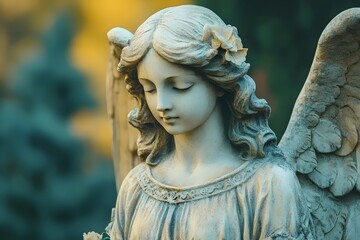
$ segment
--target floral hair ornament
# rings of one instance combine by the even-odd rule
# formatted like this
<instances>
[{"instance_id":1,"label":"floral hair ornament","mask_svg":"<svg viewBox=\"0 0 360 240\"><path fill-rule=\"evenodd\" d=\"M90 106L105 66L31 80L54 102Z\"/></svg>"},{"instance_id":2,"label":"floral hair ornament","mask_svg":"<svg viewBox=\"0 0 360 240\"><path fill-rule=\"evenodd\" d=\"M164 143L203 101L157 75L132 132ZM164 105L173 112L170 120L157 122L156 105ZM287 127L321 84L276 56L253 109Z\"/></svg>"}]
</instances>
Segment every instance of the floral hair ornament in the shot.
<instances>
[{"instance_id":1,"label":"floral hair ornament","mask_svg":"<svg viewBox=\"0 0 360 240\"><path fill-rule=\"evenodd\" d=\"M236 65L241 65L246 60L247 48L243 48L242 42L239 36L236 28L228 24L226 27L219 25L205 25L203 30L202 39L203 41L207 41L211 38L211 44L212 48L216 50L220 47L226 51L224 56L225 60L232 63Z\"/></svg>"}]
</instances>

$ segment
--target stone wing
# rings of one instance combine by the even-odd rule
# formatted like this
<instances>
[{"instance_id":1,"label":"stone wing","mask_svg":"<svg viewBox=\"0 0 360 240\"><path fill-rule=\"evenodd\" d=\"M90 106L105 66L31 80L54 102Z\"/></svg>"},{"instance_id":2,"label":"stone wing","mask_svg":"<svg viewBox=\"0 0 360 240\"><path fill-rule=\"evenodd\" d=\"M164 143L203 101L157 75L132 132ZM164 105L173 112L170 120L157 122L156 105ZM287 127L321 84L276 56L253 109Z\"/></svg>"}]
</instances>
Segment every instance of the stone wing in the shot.
<instances>
[{"instance_id":1,"label":"stone wing","mask_svg":"<svg viewBox=\"0 0 360 240\"><path fill-rule=\"evenodd\" d=\"M125 74L120 73L117 69L120 60L120 56L123 48L127 46L133 35L128 30L121 28L113 28L107 34L110 46L110 56L108 66L106 82L107 111L111 121L112 127L112 136L113 142L112 146L113 158L116 180L117 189L119 189L122 181L127 174L137 163L136 147L137 131L135 128L131 127L128 123L127 115L134 106L135 104L126 89L125 78Z\"/></svg>"},{"instance_id":2,"label":"stone wing","mask_svg":"<svg viewBox=\"0 0 360 240\"><path fill-rule=\"evenodd\" d=\"M339 235L348 238L352 233L350 228L357 229L360 224L360 217L354 217L354 213L360 215L358 208L360 200L360 147L359 143L360 115L360 8L352 8L341 13L332 20L325 29L320 37L314 59L307 79L295 104L293 112L286 131L279 144L288 161L293 164L297 172L317 228L318 237L328 239L343 239Z\"/></svg>"}]
</instances>

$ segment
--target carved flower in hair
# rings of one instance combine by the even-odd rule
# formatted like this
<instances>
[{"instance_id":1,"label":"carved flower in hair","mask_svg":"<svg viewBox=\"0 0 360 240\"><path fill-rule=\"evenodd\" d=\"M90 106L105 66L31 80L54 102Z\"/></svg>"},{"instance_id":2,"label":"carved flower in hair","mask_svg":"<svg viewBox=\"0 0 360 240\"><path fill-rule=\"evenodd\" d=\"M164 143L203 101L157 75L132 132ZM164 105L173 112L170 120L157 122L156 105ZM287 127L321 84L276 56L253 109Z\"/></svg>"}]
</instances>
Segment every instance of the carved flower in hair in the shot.
<instances>
[{"instance_id":1,"label":"carved flower in hair","mask_svg":"<svg viewBox=\"0 0 360 240\"><path fill-rule=\"evenodd\" d=\"M237 65L241 65L246 60L247 48L243 48L243 46L240 38L235 27L228 25L226 27L219 25L205 25L203 32L202 39L203 41L207 41L211 38L211 44L213 49L218 49L220 48L226 51L225 52L224 57L226 61L231 62Z\"/></svg>"}]
</instances>

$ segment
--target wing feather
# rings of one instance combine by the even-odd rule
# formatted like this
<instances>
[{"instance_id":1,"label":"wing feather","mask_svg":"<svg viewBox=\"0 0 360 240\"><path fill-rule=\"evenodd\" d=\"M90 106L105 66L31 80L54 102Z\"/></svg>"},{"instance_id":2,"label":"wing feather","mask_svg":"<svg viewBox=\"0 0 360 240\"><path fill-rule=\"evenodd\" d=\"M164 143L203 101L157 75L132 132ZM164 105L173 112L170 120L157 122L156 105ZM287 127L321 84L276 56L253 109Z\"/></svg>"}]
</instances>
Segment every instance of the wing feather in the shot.
<instances>
[{"instance_id":1,"label":"wing feather","mask_svg":"<svg viewBox=\"0 0 360 240\"><path fill-rule=\"evenodd\" d=\"M341 147L341 133L338 127L332 122L326 119L321 119L315 128L313 129L312 134L312 144L316 151L320 153L329 153L333 152L337 150Z\"/></svg>"},{"instance_id":2,"label":"wing feather","mask_svg":"<svg viewBox=\"0 0 360 240\"><path fill-rule=\"evenodd\" d=\"M337 171L337 175L335 180L333 184L329 188L332 193L336 196L342 196L351 191L354 187L356 183L358 177L358 173L356 163L351 155L347 155L349 156L341 157L333 157L334 162L335 160L336 165L335 167Z\"/></svg>"},{"instance_id":3,"label":"wing feather","mask_svg":"<svg viewBox=\"0 0 360 240\"><path fill-rule=\"evenodd\" d=\"M325 155L319 155L317 158L317 165L318 167L308 174L309 179L312 181L318 186L321 188L327 188L331 186L334 183L337 176L336 162L331 159L329 159L329 157Z\"/></svg>"},{"instance_id":4,"label":"wing feather","mask_svg":"<svg viewBox=\"0 0 360 240\"><path fill-rule=\"evenodd\" d=\"M338 118L342 118L342 121L338 121L340 129L342 129L342 143L341 147L337 152L336 150L336 155L342 156L346 156L353 152L358 142L358 139L357 122L359 118L357 117L352 109L352 108L346 106L342 108L341 107L340 112Z\"/></svg>"},{"instance_id":5,"label":"wing feather","mask_svg":"<svg viewBox=\"0 0 360 240\"><path fill-rule=\"evenodd\" d=\"M314 224L316 233L317 239L342 239L339 235L343 234L346 224L346 220L348 216L348 210L344 204L329 196L329 192L319 188L305 177L303 176L299 176L299 179L303 186L304 195L305 195L309 209L312 214Z\"/></svg>"},{"instance_id":6,"label":"wing feather","mask_svg":"<svg viewBox=\"0 0 360 240\"><path fill-rule=\"evenodd\" d=\"M299 156L296 160L296 163L297 171L304 174L310 173L317 167L317 163L316 154L314 148L310 147L307 150L299 154Z\"/></svg>"}]
</instances>

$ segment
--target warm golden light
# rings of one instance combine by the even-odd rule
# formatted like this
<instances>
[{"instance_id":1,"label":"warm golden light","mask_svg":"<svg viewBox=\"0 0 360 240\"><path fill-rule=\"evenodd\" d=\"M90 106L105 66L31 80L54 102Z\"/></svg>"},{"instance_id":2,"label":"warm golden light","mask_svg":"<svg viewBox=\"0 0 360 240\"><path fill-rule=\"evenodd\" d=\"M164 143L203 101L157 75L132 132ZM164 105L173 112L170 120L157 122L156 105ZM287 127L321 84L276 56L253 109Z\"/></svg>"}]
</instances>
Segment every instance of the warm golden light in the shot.
<instances>
[{"instance_id":1,"label":"warm golden light","mask_svg":"<svg viewBox=\"0 0 360 240\"><path fill-rule=\"evenodd\" d=\"M105 0L100 3L99 1L80 0L77 6L82 18L82 24L80 30L76 36L72 49L72 56L76 65L90 77L91 83L101 108L96 113L83 115L76 119L74 127L79 134L92 140L90 140L95 148L107 156L111 157L111 138L110 123L107 118L105 107L105 79L109 54L109 47L106 35L107 31L114 27L122 27L134 32L139 25L149 16L153 13L165 7L192 3L188 0L172 0L168 1L162 0L151 1L141 0Z\"/></svg>"}]
</instances>

